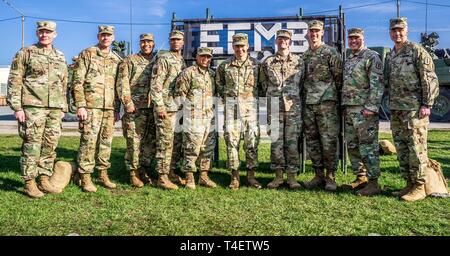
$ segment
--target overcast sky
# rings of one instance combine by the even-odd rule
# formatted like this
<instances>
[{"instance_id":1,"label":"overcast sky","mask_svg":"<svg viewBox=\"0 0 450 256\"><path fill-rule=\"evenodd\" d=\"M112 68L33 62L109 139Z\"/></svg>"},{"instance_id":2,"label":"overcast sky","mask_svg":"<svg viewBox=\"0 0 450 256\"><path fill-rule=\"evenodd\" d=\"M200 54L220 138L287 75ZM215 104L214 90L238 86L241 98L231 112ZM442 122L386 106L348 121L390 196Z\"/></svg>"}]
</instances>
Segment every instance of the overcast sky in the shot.
<instances>
[{"instance_id":1,"label":"overcast sky","mask_svg":"<svg viewBox=\"0 0 450 256\"><path fill-rule=\"evenodd\" d=\"M370 46L386 46L391 47L392 43L388 35L388 27L389 19L396 16L396 6L395 1L371 0L364 1L348 0L306 0L302 1L284 0L232 0L216 1L194 0L132 0L132 23L151 23L151 25L133 25L132 32L134 52L138 51L137 41L139 34L146 32L154 34L157 48L167 49L167 36L170 29L171 13L176 12L177 18L205 18L205 8L210 8L211 14L217 18L268 17L291 15L296 15L301 6L304 10L304 14L330 10L326 15L337 15L338 6L343 5L344 9L368 4L387 3L346 10L347 27L363 27L366 32L366 43ZM0 0L0 29L3 38L0 50L0 65L9 65L15 53L21 46L21 22L20 18L9 20L20 15L3 2L8 1L27 16L25 22L25 45L33 44L36 40L35 32L36 22L39 18L52 19L85 21L91 23L78 23L63 21L58 21L58 36L55 41L55 46L64 52L69 63L71 58L82 50L96 43L97 25L113 22L120 23L130 23L130 0L104 0L100 1L84 0ZM450 0L428 0L432 5L428 6L428 32L437 31L440 35L440 48L450 48L450 7ZM411 1L401 0L401 15L408 17L410 33L409 38L413 41L419 41L421 32L425 31L425 4L425 0L417 0ZM116 25L116 40L125 40L130 41L130 25Z\"/></svg>"}]
</instances>

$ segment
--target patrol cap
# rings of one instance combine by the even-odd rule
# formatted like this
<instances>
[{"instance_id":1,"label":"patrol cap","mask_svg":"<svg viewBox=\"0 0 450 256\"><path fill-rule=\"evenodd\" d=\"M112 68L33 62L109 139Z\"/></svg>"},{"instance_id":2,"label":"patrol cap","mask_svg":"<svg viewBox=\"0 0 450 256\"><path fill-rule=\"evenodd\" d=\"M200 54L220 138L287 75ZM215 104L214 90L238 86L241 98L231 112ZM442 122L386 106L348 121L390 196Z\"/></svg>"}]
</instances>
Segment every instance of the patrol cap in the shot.
<instances>
[{"instance_id":1,"label":"patrol cap","mask_svg":"<svg viewBox=\"0 0 450 256\"><path fill-rule=\"evenodd\" d=\"M234 46L237 45L248 45L248 35L244 33L240 33L233 35L232 39L233 41L232 45Z\"/></svg>"},{"instance_id":2,"label":"patrol cap","mask_svg":"<svg viewBox=\"0 0 450 256\"><path fill-rule=\"evenodd\" d=\"M285 37L291 39L292 35L292 32L288 30L284 29L279 29L281 30L278 30L276 34L278 38L279 37Z\"/></svg>"},{"instance_id":3,"label":"patrol cap","mask_svg":"<svg viewBox=\"0 0 450 256\"><path fill-rule=\"evenodd\" d=\"M171 31L169 35L169 39L184 39L184 33L182 31L176 30L172 30L174 31Z\"/></svg>"},{"instance_id":4,"label":"patrol cap","mask_svg":"<svg viewBox=\"0 0 450 256\"><path fill-rule=\"evenodd\" d=\"M56 23L53 21L38 21L37 24L37 30L43 30L43 29L51 31L56 31Z\"/></svg>"},{"instance_id":5,"label":"patrol cap","mask_svg":"<svg viewBox=\"0 0 450 256\"><path fill-rule=\"evenodd\" d=\"M400 18L396 18L390 19L390 30L397 28L403 28L403 29L407 28L407 19L406 17L402 17Z\"/></svg>"},{"instance_id":6,"label":"patrol cap","mask_svg":"<svg viewBox=\"0 0 450 256\"><path fill-rule=\"evenodd\" d=\"M105 25L101 25L99 26L98 27L98 34L111 34L113 35L115 31L115 27L113 26Z\"/></svg>"},{"instance_id":7,"label":"patrol cap","mask_svg":"<svg viewBox=\"0 0 450 256\"><path fill-rule=\"evenodd\" d=\"M198 56L203 55L207 55L211 57L213 56L213 50L212 48L204 47L199 47L197 50L197 54Z\"/></svg>"},{"instance_id":8,"label":"patrol cap","mask_svg":"<svg viewBox=\"0 0 450 256\"><path fill-rule=\"evenodd\" d=\"M350 28L348 31L348 37L363 37L364 35L364 30L360 28Z\"/></svg>"},{"instance_id":9,"label":"patrol cap","mask_svg":"<svg viewBox=\"0 0 450 256\"><path fill-rule=\"evenodd\" d=\"M140 41L145 40L147 40L154 41L154 37L153 34L148 33L144 33L140 35Z\"/></svg>"},{"instance_id":10,"label":"patrol cap","mask_svg":"<svg viewBox=\"0 0 450 256\"><path fill-rule=\"evenodd\" d=\"M314 29L316 29L323 30L323 26L324 26L323 22L319 20L313 20L309 22L308 23L308 28L309 30Z\"/></svg>"}]
</instances>

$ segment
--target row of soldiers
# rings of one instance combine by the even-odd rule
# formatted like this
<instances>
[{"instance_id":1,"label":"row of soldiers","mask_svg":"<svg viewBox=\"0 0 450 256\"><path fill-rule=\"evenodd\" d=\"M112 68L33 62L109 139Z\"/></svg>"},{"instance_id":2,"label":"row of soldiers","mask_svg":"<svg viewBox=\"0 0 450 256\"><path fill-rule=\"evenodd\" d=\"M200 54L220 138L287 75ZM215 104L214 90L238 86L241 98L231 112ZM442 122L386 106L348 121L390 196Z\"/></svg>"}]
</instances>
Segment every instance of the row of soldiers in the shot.
<instances>
[{"instance_id":1,"label":"row of soldiers","mask_svg":"<svg viewBox=\"0 0 450 256\"><path fill-rule=\"evenodd\" d=\"M109 49L114 39L114 26L99 26L98 44L81 52L73 70L73 92L81 135L77 161L80 186L87 192L95 192L96 188L91 179L94 169L98 171L100 184L108 188L116 188L106 173L111 165L109 161L115 121L119 120L120 105L124 108L122 126L127 145L125 160L131 183L138 188L147 183L154 183L149 175L152 158L156 160L157 186L166 189L177 189L179 184L195 190L194 172L200 171L198 184L208 187L217 187L209 177L215 140L214 96L219 96L224 102L224 135L227 151L227 166L231 173L230 189L240 188L239 161L239 149L242 138L245 154L248 185L258 189L263 187L254 177L258 166L258 148L260 133L258 118L258 97L268 97L268 132L271 138L271 168L275 173L275 179L266 186L275 189L285 182L283 175L287 172L287 184L292 189L302 188L296 179L299 163L298 140L303 129L316 177L302 185L307 188L322 187L330 192L337 189L335 174L338 164L339 111L338 96L341 95L348 151L356 179L343 187L356 190L359 195L367 196L382 193L379 185L380 169L378 142L378 112L385 87L389 92L393 135L402 174L407 181L407 186L394 194L409 202L425 198L424 173L427 163L427 129L431 107L438 92L438 84L431 57L422 47L409 41L406 18L390 19L390 35L395 47L387 57L384 68L379 55L365 46L363 29L355 28L348 31L349 47L352 52L344 64L336 49L323 43L324 24L316 19L308 23L309 49L301 56L290 52L292 32L281 28L276 35L277 52L261 63L248 55L248 35L241 33L234 35L232 44L234 55L220 64L215 73L210 67L213 54L212 48L198 47L195 64L187 69L181 53L184 43L183 32L175 30L169 34L170 51L153 56L154 39L152 34L141 34L140 39L140 52L122 59ZM51 46L56 34L56 23L49 21L38 22L37 35L40 43L20 50L13 61L8 86L8 102L19 122L23 142L21 162L22 175L25 181L25 192L32 197L42 197L44 192L60 193L48 182L56 155L55 150L61 131L61 117L66 110L67 70L63 54ZM180 159L186 178L182 178L174 172ZM183 130L177 129L180 125L181 113ZM39 187L34 179L39 176Z\"/></svg>"}]
</instances>

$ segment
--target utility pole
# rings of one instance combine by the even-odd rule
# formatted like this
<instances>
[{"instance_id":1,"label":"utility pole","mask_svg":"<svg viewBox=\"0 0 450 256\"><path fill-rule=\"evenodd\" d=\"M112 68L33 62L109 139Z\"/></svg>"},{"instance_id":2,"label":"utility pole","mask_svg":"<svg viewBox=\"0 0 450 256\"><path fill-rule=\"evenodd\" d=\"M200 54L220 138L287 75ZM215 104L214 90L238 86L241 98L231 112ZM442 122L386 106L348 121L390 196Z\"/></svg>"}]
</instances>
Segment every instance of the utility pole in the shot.
<instances>
[{"instance_id":1,"label":"utility pole","mask_svg":"<svg viewBox=\"0 0 450 256\"><path fill-rule=\"evenodd\" d=\"M425 34L427 34L427 18L428 14L427 16L428 12L428 0L426 0L426 6L425 21Z\"/></svg>"},{"instance_id":2,"label":"utility pole","mask_svg":"<svg viewBox=\"0 0 450 256\"><path fill-rule=\"evenodd\" d=\"M400 18L400 0L398 0L396 1L397 9L397 18Z\"/></svg>"},{"instance_id":3,"label":"utility pole","mask_svg":"<svg viewBox=\"0 0 450 256\"><path fill-rule=\"evenodd\" d=\"M130 38L129 53L133 54L132 46L133 48L133 26L132 21L133 23L132 16L132 0L130 0Z\"/></svg>"},{"instance_id":4,"label":"utility pole","mask_svg":"<svg viewBox=\"0 0 450 256\"><path fill-rule=\"evenodd\" d=\"M19 10L9 2L6 0L2 0L3 2L17 12L21 15L22 27L22 49L24 46L24 26L25 18L25 14Z\"/></svg>"}]
</instances>

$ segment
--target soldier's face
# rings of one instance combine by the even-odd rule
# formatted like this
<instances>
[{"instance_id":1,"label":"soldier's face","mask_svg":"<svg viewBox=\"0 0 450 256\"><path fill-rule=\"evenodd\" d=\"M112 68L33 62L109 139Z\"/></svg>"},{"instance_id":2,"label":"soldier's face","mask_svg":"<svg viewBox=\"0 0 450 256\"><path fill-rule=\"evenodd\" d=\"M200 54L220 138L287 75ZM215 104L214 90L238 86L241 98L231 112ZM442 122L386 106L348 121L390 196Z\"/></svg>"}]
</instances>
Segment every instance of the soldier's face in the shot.
<instances>
[{"instance_id":1,"label":"soldier's face","mask_svg":"<svg viewBox=\"0 0 450 256\"><path fill-rule=\"evenodd\" d=\"M407 41L407 38L408 32L406 28L396 28L390 30L390 34L391 40L395 43L403 43Z\"/></svg>"},{"instance_id":2,"label":"soldier's face","mask_svg":"<svg viewBox=\"0 0 450 256\"><path fill-rule=\"evenodd\" d=\"M209 67L210 63L211 63L212 57L208 55L197 55L196 57L196 61L197 65L203 68L205 68Z\"/></svg>"},{"instance_id":3,"label":"soldier's face","mask_svg":"<svg viewBox=\"0 0 450 256\"><path fill-rule=\"evenodd\" d=\"M141 52L147 55L151 54L153 50L154 46L154 42L150 40L141 40L140 42L140 46Z\"/></svg>"},{"instance_id":4,"label":"soldier's face","mask_svg":"<svg viewBox=\"0 0 450 256\"><path fill-rule=\"evenodd\" d=\"M184 40L175 38L171 38L169 44L170 42L170 49L173 51L181 51L184 45Z\"/></svg>"},{"instance_id":5,"label":"soldier's face","mask_svg":"<svg viewBox=\"0 0 450 256\"><path fill-rule=\"evenodd\" d=\"M288 37L284 37L280 36L281 37L277 37L276 41L278 49L280 50L289 49L291 42L291 41Z\"/></svg>"},{"instance_id":6,"label":"soldier's face","mask_svg":"<svg viewBox=\"0 0 450 256\"><path fill-rule=\"evenodd\" d=\"M98 38L100 46L105 47L105 48L110 46L114 40L114 38L115 38L113 34L103 33L98 35Z\"/></svg>"},{"instance_id":7,"label":"soldier's face","mask_svg":"<svg viewBox=\"0 0 450 256\"><path fill-rule=\"evenodd\" d=\"M234 53L236 57L243 57L247 55L248 49L249 48L248 44L246 45L234 45L233 47Z\"/></svg>"},{"instance_id":8,"label":"soldier's face","mask_svg":"<svg viewBox=\"0 0 450 256\"><path fill-rule=\"evenodd\" d=\"M349 46L350 47L352 51L356 51L362 48L364 44L364 38L360 36L352 36L348 38L348 42Z\"/></svg>"},{"instance_id":9,"label":"soldier's face","mask_svg":"<svg viewBox=\"0 0 450 256\"><path fill-rule=\"evenodd\" d=\"M39 42L42 46L47 46L52 44L57 35L55 31L45 30L47 29L41 29L36 32Z\"/></svg>"},{"instance_id":10,"label":"soldier's face","mask_svg":"<svg viewBox=\"0 0 450 256\"><path fill-rule=\"evenodd\" d=\"M318 43L322 41L323 34L324 34L323 30L319 29L309 29L307 35L310 42L311 43Z\"/></svg>"}]
</instances>

